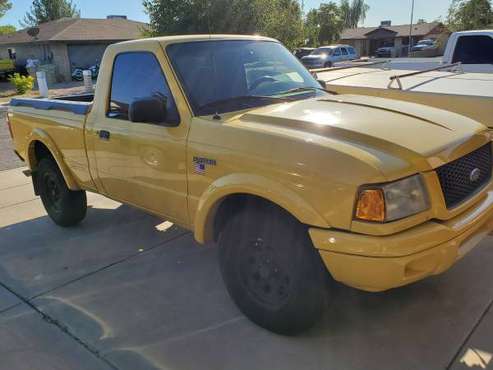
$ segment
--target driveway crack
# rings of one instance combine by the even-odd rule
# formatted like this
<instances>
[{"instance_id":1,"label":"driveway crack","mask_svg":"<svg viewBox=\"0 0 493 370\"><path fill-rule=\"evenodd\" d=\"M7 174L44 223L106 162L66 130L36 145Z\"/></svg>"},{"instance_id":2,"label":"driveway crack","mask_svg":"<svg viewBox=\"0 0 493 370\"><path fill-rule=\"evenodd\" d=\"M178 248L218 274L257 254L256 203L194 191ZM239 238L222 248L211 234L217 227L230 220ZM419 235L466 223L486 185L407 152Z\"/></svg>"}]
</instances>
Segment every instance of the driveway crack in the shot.
<instances>
[{"instance_id":1,"label":"driveway crack","mask_svg":"<svg viewBox=\"0 0 493 370\"><path fill-rule=\"evenodd\" d=\"M477 321L463 341L454 355L452 359L446 368L448 370L450 370L453 365L456 361L465 347L467 343L470 339L485 317L493 306L493 300L492 298L487 306L483 313L482 313Z\"/></svg>"},{"instance_id":2,"label":"driveway crack","mask_svg":"<svg viewBox=\"0 0 493 370\"><path fill-rule=\"evenodd\" d=\"M1 282L0 281L0 286L7 290L32 309L39 314L44 321L50 324L55 326L64 333L84 348L94 356L111 368L115 370L119 370L118 367L104 357L98 350L87 343L70 331L68 327L59 321L53 318L41 310L34 304L28 299L19 294L12 289L8 286Z\"/></svg>"}]
</instances>

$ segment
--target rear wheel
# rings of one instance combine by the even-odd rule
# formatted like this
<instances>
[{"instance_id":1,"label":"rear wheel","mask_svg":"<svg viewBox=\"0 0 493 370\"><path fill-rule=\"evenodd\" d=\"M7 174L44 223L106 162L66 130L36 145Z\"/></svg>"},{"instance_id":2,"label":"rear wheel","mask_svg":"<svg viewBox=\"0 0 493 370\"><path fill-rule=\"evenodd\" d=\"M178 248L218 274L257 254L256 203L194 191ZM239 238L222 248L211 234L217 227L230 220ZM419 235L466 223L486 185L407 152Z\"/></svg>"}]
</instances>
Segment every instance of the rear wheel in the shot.
<instances>
[{"instance_id":1,"label":"rear wheel","mask_svg":"<svg viewBox=\"0 0 493 370\"><path fill-rule=\"evenodd\" d=\"M258 325L279 334L294 335L311 327L316 323L323 311L326 302L328 274L317 251L313 246L307 232L307 227L301 224L285 211L273 204L256 202L255 204L248 205L229 220L219 238L219 253L222 275L230 295L243 313Z\"/></svg>"},{"instance_id":2,"label":"rear wheel","mask_svg":"<svg viewBox=\"0 0 493 370\"><path fill-rule=\"evenodd\" d=\"M37 188L45 209L52 220L58 225L64 227L74 226L85 218L87 207L86 193L83 191L72 191L68 188L62 175L56 163L50 158L42 158L39 164L36 173Z\"/></svg>"}]
</instances>

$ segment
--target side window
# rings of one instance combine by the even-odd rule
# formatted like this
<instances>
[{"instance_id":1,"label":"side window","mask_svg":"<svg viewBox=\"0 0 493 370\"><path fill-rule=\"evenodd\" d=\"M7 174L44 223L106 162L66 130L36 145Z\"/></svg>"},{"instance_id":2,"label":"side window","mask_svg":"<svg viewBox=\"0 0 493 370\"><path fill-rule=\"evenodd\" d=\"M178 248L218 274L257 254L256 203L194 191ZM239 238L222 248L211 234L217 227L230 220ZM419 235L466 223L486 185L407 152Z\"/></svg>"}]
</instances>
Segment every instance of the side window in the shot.
<instances>
[{"instance_id":1,"label":"side window","mask_svg":"<svg viewBox=\"0 0 493 370\"><path fill-rule=\"evenodd\" d=\"M453 63L460 62L464 64L493 64L493 38L485 35L481 35L477 36L460 36L457 42L453 58Z\"/></svg>"},{"instance_id":2,"label":"side window","mask_svg":"<svg viewBox=\"0 0 493 370\"><path fill-rule=\"evenodd\" d=\"M333 55L336 56L340 56L341 54L340 50L338 47L336 50L335 48Z\"/></svg>"},{"instance_id":3,"label":"side window","mask_svg":"<svg viewBox=\"0 0 493 370\"><path fill-rule=\"evenodd\" d=\"M345 49L347 48L341 48L342 54L343 55L347 56L348 54L347 50Z\"/></svg>"},{"instance_id":4,"label":"side window","mask_svg":"<svg viewBox=\"0 0 493 370\"><path fill-rule=\"evenodd\" d=\"M109 109L106 115L110 118L116 118L124 120L129 120L128 114L131 103L138 99L159 99L164 104L166 104L166 123L178 124L180 120L174 100L160 65L156 57L151 52L131 52L120 54L116 56L113 66ZM152 122L158 124L163 122Z\"/></svg>"},{"instance_id":5,"label":"side window","mask_svg":"<svg viewBox=\"0 0 493 370\"><path fill-rule=\"evenodd\" d=\"M349 47L351 48L348 48L349 53L353 55L357 54L356 53L354 49L355 48Z\"/></svg>"}]
</instances>

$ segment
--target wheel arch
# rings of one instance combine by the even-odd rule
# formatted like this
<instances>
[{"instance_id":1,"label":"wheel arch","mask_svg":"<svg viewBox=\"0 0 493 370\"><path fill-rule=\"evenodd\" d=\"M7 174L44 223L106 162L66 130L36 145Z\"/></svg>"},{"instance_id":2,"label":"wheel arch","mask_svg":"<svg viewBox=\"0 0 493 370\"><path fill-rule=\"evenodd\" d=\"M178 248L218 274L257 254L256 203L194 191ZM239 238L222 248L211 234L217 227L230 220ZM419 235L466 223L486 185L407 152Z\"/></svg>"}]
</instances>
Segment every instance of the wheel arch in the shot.
<instances>
[{"instance_id":1,"label":"wheel arch","mask_svg":"<svg viewBox=\"0 0 493 370\"><path fill-rule=\"evenodd\" d=\"M285 186L277 182L258 175L244 174L233 174L217 180L209 186L200 198L194 221L194 237L200 244L215 241L218 236L218 232L225 222L225 216L231 211L231 206L250 198L259 201L266 201L275 204L286 211L302 223L325 228L330 227L320 214L297 193Z\"/></svg>"},{"instance_id":2,"label":"wheel arch","mask_svg":"<svg viewBox=\"0 0 493 370\"><path fill-rule=\"evenodd\" d=\"M27 154L26 158L28 166L35 175L40 159L44 157L50 157L55 161L63 176L68 188L71 190L81 190L64 161L61 153L52 138L42 129L35 129L31 134L28 143Z\"/></svg>"}]
</instances>

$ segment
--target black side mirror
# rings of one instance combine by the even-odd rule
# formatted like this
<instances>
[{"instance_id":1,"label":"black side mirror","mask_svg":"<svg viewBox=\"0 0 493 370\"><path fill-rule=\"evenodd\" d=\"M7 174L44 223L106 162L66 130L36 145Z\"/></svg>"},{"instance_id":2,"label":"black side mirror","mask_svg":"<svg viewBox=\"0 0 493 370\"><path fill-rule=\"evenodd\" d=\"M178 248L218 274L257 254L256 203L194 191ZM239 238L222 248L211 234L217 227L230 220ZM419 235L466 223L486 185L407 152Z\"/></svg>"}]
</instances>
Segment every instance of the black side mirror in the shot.
<instances>
[{"instance_id":1,"label":"black side mirror","mask_svg":"<svg viewBox=\"0 0 493 370\"><path fill-rule=\"evenodd\" d=\"M135 99L130 105L128 115L130 121L133 122L149 123L158 124L166 126L172 126L166 123L167 115L167 111L166 106L167 100L165 96L150 96L152 97L147 97Z\"/></svg>"},{"instance_id":2,"label":"black side mirror","mask_svg":"<svg viewBox=\"0 0 493 370\"><path fill-rule=\"evenodd\" d=\"M317 80L317 81L324 90L327 88L326 82L322 80Z\"/></svg>"}]
</instances>

